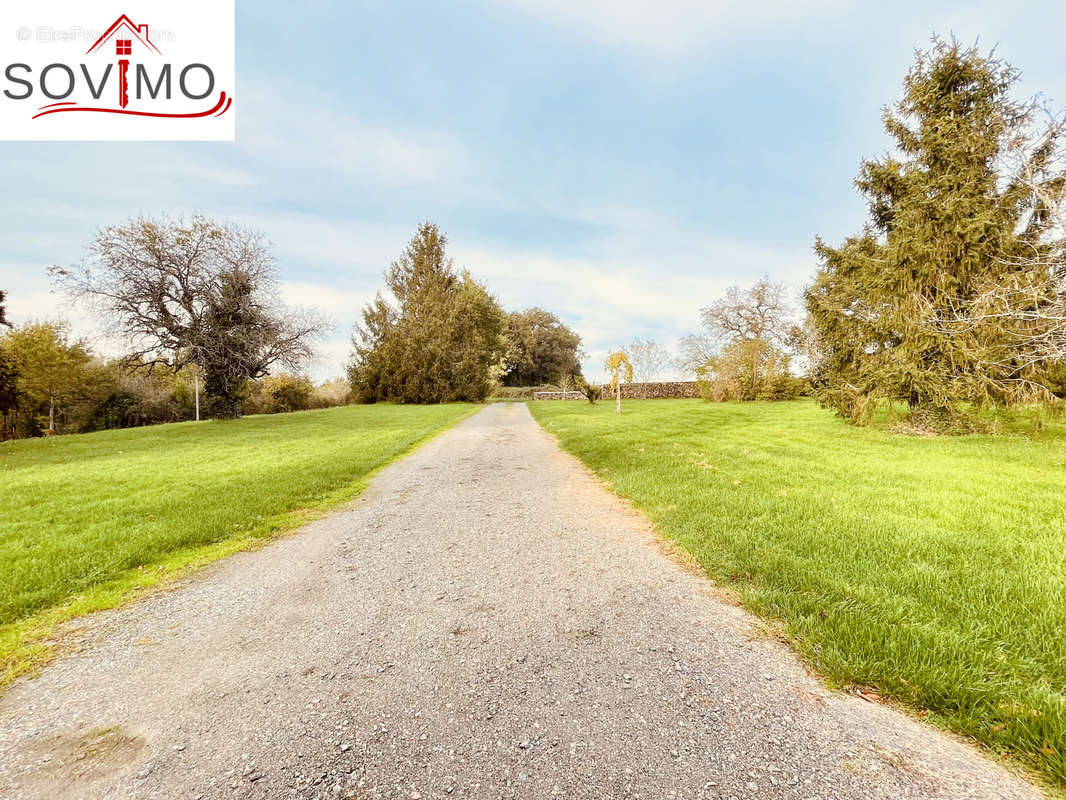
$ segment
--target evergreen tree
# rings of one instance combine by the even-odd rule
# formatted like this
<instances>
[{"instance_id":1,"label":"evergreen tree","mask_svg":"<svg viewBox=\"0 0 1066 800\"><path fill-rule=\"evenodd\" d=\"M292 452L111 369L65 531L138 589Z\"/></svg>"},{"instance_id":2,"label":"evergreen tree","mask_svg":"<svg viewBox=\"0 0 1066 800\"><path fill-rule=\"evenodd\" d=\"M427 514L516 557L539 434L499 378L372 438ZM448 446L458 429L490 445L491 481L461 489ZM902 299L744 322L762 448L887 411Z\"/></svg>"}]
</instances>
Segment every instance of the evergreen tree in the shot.
<instances>
[{"instance_id":1,"label":"evergreen tree","mask_svg":"<svg viewBox=\"0 0 1066 800\"><path fill-rule=\"evenodd\" d=\"M4 341L0 339L0 439L6 438L8 426L8 415L17 408L18 402L17 384L18 372L13 356L5 345ZM11 323L6 319L5 292L0 289L0 325L11 327Z\"/></svg>"},{"instance_id":2,"label":"evergreen tree","mask_svg":"<svg viewBox=\"0 0 1066 800\"><path fill-rule=\"evenodd\" d=\"M394 306L380 295L362 311L363 319L353 338L353 353L348 376L358 399L364 402L385 400L408 403L429 403L484 400L502 371L506 349L505 316L495 299L467 273L457 273L446 253L447 238L433 223L423 223L400 258L386 270L386 287L399 305Z\"/></svg>"},{"instance_id":3,"label":"evergreen tree","mask_svg":"<svg viewBox=\"0 0 1066 800\"><path fill-rule=\"evenodd\" d=\"M17 409L19 401L18 386L18 379L19 375L14 357L4 339L0 339L0 441L8 435L9 415Z\"/></svg>"},{"instance_id":4,"label":"evergreen tree","mask_svg":"<svg viewBox=\"0 0 1066 800\"><path fill-rule=\"evenodd\" d=\"M979 407L1011 405L1047 396L1048 363L1028 363L1013 352L1001 326L983 324L971 312L991 288L1048 276L1038 274L1062 252L1063 242L1055 238L1051 216L1029 176L1046 185L1062 181L1053 171L1060 127L1054 124L1038 139L1032 136L1038 110L1035 104L1013 102L1009 93L1019 74L1005 62L954 42L935 40L930 52L920 53L904 84L904 99L884 113L884 125L899 153L863 163L856 185L869 202L870 218L864 231L835 248L818 239L815 248L821 263L816 281L806 294L806 303L820 358L813 371L821 400L854 422L865 422L879 399L905 401L914 420L934 428L953 425ZM1005 157L1015 156L1013 168L1005 175Z\"/></svg>"}]
</instances>

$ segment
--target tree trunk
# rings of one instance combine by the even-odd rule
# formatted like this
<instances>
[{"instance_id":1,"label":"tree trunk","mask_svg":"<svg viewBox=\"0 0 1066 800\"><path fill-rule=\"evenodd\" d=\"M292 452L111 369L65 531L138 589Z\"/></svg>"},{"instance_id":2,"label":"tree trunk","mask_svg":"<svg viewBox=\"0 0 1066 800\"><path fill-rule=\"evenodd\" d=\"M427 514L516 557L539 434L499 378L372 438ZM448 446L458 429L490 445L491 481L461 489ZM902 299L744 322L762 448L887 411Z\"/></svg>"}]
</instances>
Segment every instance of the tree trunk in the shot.
<instances>
[{"instance_id":1,"label":"tree trunk","mask_svg":"<svg viewBox=\"0 0 1066 800\"><path fill-rule=\"evenodd\" d=\"M49 411L49 431L50 435L54 435L55 431L55 405L54 394L50 393L49 400L50 400Z\"/></svg>"},{"instance_id":2,"label":"tree trunk","mask_svg":"<svg viewBox=\"0 0 1066 800\"><path fill-rule=\"evenodd\" d=\"M616 383L616 413L621 415L621 381L619 377Z\"/></svg>"}]
</instances>

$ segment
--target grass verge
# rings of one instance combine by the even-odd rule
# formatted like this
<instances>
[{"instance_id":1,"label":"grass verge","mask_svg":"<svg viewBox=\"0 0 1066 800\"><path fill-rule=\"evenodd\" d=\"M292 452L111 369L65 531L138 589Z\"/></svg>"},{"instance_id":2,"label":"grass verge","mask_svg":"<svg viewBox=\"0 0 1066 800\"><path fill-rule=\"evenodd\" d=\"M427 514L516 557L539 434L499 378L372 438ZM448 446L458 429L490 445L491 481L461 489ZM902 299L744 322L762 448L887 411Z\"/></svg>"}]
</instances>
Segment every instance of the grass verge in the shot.
<instances>
[{"instance_id":1,"label":"grass verge","mask_svg":"<svg viewBox=\"0 0 1066 800\"><path fill-rule=\"evenodd\" d=\"M622 417L608 403L534 403L529 407L539 422L618 493L632 502L752 611L780 622L798 651L834 684L863 686L918 710L918 714L1023 763L1059 791L1066 787L1066 450L1066 425L1054 422L1038 435L965 436L924 439L850 427L808 400L786 403L706 404L699 401L625 401Z\"/></svg>"},{"instance_id":2,"label":"grass verge","mask_svg":"<svg viewBox=\"0 0 1066 800\"><path fill-rule=\"evenodd\" d=\"M0 689L46 662L57 650L50 638L58 625L85 613L110 608L221 557L261 545L280 532L291 530L358 495L374 472L476 410L477 406L459 404L439 406L359 406L219 422L190 423L0 444Z\"/></svg>"}]
</instances>

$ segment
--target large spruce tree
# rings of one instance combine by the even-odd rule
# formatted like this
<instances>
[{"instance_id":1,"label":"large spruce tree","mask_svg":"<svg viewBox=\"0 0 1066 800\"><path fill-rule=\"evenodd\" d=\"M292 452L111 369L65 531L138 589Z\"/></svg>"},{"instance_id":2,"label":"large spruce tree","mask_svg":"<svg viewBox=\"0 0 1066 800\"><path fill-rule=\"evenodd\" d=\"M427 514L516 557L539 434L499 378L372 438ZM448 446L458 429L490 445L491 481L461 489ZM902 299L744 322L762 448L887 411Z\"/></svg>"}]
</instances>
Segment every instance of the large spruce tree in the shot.
<instances>
[{"instance_id":1,"label":"large spruce tree","mask_svg":"<svg viewBox=\"0 0 1066 800\"><path fill-rule=\"evenodd\" d=\"M1053 123L1034 136L1039 110L1035 103L1015 103L1009 94L1019 74L1006 62L954 42L935 40L930 51L919 54L905 81L902 101L884 112L884 126L896 144L896 153L863 163L856 185L869 201L870 219L865 229L836 248L817 240L820 271L805 298L820 357L814 368L821 400L855 423L865 422L879 400L905 401L915 422L934 429L953 426L983 406L1001 407L1049 397L1047 374L1054 365L1021 357L1001 325L985 324L974 310L997 286L1047 285L1047 268L1063 251L1039 186L1061 185L1062 175L1054 173L1060 125Z\"/></svg>"},{"instance_id":2,"label":"large spruce tree","mask_svg":"<svg viewBox=\"0 0 1066 800\"><path fill-rule=\"evenodd\" d=\"M364 403L384 400L408 403L431 403L484 400L502 371L507 347L505 333L506 317L495 299L466 272L458 273L446 252L447 237L433 223L425 222L420 227L400 258L386 270L386 284L397 305L380 295L362 311L363 320L353 336L353 352L347 375L357 398Z\"/></svg>"}]
</instances>

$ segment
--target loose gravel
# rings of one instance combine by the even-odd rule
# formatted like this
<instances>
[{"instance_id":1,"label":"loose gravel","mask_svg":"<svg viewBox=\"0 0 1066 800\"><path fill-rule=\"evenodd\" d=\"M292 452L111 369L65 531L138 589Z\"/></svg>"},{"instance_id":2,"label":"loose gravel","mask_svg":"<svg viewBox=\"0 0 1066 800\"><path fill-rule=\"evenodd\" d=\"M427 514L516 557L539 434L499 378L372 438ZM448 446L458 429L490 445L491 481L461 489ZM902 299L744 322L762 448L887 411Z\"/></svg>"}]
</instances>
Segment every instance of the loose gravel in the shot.
<instances>
[{"instance_id":1,"label":"loose gravel","mask_svg":"<svg viewBox=\"0 0 1066 800\"><path fill-rule=\"evenodd\" d=\"M523 405L494 405L379 474L359 503L256 552L234 556L204 571L183 587L81 622L78 652L53 663L38 678L17 683L0 701L0 794L1 798L555 798L886 798L1037 798L1041 794L970 748L891 709L823 688L754 618L722 599L712 585L671 554L642 518L605 490L540 430Z\"/></svg>"}]
</instances>

